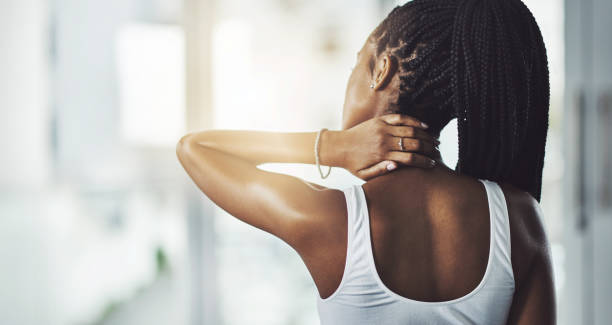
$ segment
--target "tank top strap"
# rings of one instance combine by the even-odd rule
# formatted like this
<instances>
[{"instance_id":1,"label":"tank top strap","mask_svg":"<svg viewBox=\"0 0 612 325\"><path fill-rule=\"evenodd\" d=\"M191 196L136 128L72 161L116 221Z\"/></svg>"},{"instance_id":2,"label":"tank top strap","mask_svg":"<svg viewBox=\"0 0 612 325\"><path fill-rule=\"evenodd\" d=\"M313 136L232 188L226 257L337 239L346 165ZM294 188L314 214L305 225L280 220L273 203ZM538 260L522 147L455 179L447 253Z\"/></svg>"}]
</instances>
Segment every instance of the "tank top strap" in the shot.
<instances>
[{"instance_id":1,"label":"tank top strap","mask_svg":"<svg viewBox=\"0 0 612 325\"><path fill-rule=\"evenodd\" d=\"M497 269L495 273L504 277L510 279L514 282L511 259L511 243L510 236L509 215L506 200L503 191L497 182L484 179L479 179L483 184L487 192L491 226L491 235L493 253L491 257L493 258Z\"/></svg>"},{"instance_id":2,"label":"tank top strap","mask_svg":"<svg viewBox=\"0 0 612 325\"><path fill-rule=\"evenodd\" d=\"M346 201L347 213L347 244L346 259L344 271L340 284L334 293L328 297L324 299L319 298L319 303L324 303L332 300L339 304L350 305L356 305L362 307L370 307L390 302L391 300L387 293L381 289L376 279L371 272L370 253L369 223L367 209L367 204L361 190L361 185L352 185L343 189ZM361 297L356 301L356 297Z\"/></svg>"},{"instance_id":3,"label":"tank top strap","mask_svg":"<svg viewBox=\"0 0 612 325\"><path fill-rule=\"evenodd\" d=\"M370 255L370 249L371 245L369 235L370 230L369 223L369 218L367 205L361 186L357 184L350 187L350 197L352 200L352 210L349 214L351 221L350 225L348 229L351 235L351 241L349 246L349 250L351 255L350 263L348 265L348 274L350 278L359 278L362 285L371 288L376 286L376 282L371 277L369 266Z\"/></svg>"}]
</instances>

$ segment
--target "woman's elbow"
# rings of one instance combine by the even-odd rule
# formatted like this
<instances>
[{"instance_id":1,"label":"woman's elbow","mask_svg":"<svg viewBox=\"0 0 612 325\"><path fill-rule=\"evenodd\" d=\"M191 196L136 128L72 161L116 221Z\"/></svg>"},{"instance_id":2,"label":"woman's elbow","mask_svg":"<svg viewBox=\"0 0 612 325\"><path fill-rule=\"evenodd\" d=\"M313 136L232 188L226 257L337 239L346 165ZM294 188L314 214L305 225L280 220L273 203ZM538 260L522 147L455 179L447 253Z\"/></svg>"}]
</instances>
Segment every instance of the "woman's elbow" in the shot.
<instances>
[{"instance_id":1,"label":"woman's elbow","mask_svg":"<svg viewBox=\"0 0 612 325\"><path fill-rule=\"evenodd\" d=\"M181 161L183 161L186 156L188 156L194 146L193 135L192 133L189 133L180 138L176 146L176 152L177 158Z\"/></svg>"}]
</instances>

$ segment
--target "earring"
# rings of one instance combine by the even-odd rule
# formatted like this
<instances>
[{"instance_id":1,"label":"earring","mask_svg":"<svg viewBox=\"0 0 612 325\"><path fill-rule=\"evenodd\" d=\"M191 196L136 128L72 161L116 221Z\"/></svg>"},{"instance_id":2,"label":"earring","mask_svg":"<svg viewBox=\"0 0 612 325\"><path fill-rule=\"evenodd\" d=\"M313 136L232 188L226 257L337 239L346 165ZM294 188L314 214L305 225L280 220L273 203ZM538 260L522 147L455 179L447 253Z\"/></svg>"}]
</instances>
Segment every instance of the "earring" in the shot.
<instances>
[{"instance_id":1,"label":"earring","mask_svg":"<svg viewBox=\"0 0 612 325\"><path fill-rule=\"evenodd\" d=\"M370 86L371 89L373 89L375 85L374 83L371 83Z\"/></svg>"}]
</instances>

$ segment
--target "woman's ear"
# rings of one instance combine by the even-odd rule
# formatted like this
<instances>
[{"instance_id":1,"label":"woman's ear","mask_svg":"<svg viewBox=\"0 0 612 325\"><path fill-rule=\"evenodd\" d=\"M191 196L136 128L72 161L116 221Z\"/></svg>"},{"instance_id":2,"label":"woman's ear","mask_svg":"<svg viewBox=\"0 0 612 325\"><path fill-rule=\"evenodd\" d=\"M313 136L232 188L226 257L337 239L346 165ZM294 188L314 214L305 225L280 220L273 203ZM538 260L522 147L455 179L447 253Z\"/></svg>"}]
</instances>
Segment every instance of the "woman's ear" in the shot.
<instances>
[{"instance_id":1,"label":"woman's ear","mask_svg":"<svg viewBox=\"0 0 612 325\"><path fill-rule=\"evenodd\" d=\"M384 89L391 80L397 71L397 63L394 57L387 54L383 54L377 61L374 70L374 79L371 83L374 85L373 90L380 90Z\"/></svg>"}]
</instances>

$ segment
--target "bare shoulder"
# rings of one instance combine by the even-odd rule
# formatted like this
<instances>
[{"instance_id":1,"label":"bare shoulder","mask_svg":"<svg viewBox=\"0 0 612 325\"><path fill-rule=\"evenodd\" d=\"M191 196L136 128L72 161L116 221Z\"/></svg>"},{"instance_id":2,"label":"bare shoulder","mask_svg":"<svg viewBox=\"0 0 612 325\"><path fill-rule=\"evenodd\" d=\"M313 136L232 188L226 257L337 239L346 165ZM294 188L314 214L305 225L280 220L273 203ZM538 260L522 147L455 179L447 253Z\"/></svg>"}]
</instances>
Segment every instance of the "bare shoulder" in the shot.
<instances>
[{"instance_id":1,"label":"bare shoulder","mask_svg":"<svg viewBox=\"0 0 612 325\"><path fill-rule=\"evenodd\" d=\"M306 204L315 204L322 208L312 209L314 213L310 213L302 218L306 221L300 225L298 232L303 232L302 236L303 240L299 243L299 247L294 247L298 252L305 251L317 246L312 244L330 239L335 240L338 238L338 233L345 230L347 222L347 204L343 190L330 188L318 192L319 197L317 202L311 202Z\"/></svg>"},{"instance_id":2,"label":"bare shoulder","mask_svg":"<svg viewBox=\"0 0 612 325\"><path fill-rule=\"evenodd\" d=\"M539 202L532 196L528 193L517 188L509 184L500 184L505 196L508 208L509 216L512 222L517 226L521 227L522 233L529 238L532 244L538 245L547 243L546 236L542 222L543 214Z\"/></svg>"},{"instance_id":3,"label":"bare shoulder","mask_svg":"<svg viewBox=\"0 0 612 325\"><path fill-rule=\"evenodd\" d=\"M500 184L505 196L508 208L511 237L511 257L516 289L507 324L555 324L555 299L551 257L549 244L542 220L543 213L539 203L531 195L508 184Z\"/></svg>"},{"instance_id":4,"label":"bare shoulder","mask_svg":"<svg viewBox=\"0 0 612 325\"><path fill-rule=\"evenodd\" d=\"M520 281L521 277L533 258L539 257L540 259L542 254L547 255L549 250L549 246L548 241L542 220L543 218L543 213L539 203L530 194L515 187L509 184L500 184L505 196L508 209L511 237L513 267L515 270L515 280Z\"/></svg>"},{"instance_id":5,"label":"bare shoulder","mask_svg":"<svg viewBox=\"0 0 612 325\"><path fill-rule=\"evenodd\" d=\"M343 190L338 189L329 189L318 192L319 198L317 203L312 202L308 204L317 204L323 209L316 209L317 212L304 217L305 221L295 231L300 239L294 242L292 246L300 256L305 264L317 288L322 299L331 295L340 284L343 274L346 260L347 242L348 235L347 230L347 204Z\"/></svg>"}]
</instances>

